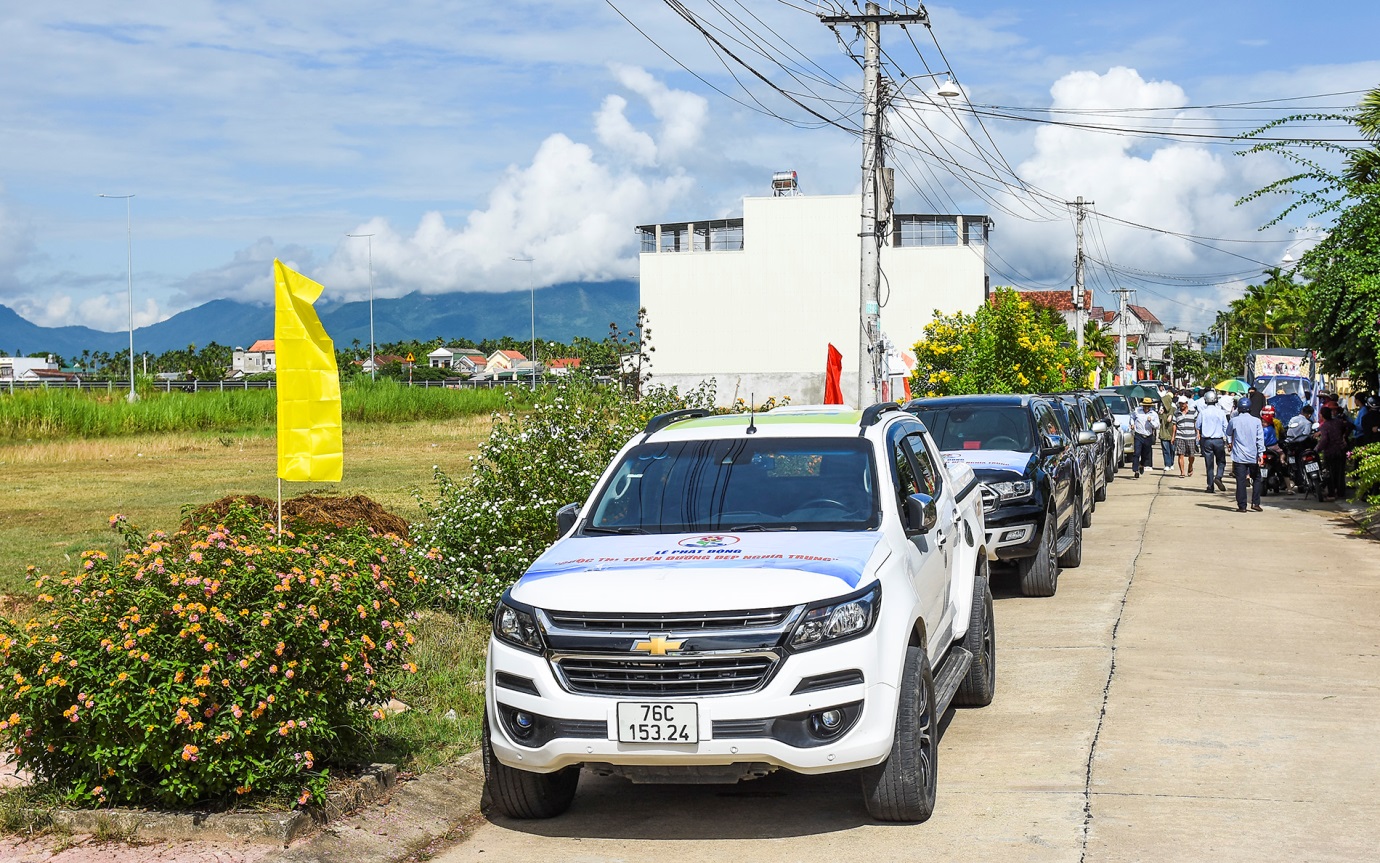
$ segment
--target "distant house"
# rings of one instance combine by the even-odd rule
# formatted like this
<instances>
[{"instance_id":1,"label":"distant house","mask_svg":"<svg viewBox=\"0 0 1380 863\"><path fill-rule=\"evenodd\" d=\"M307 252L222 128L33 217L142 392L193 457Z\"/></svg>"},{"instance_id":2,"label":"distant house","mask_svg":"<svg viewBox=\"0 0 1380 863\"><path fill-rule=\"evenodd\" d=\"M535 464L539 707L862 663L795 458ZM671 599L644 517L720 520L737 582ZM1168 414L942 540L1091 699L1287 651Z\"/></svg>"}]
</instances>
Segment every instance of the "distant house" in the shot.
<instances>
[{"instance_id":1,"label":"distant house","mask_svg":"<svg viewBox=\"0 0 1380 863\"><path fill-rule=\"evenodd\" d=\"M581 358L561 358L552 360L547 364L547 368L551 374L561 376L568 375L579 368L582 362Z\"/></svg>"},{"instance_id":2,"label":"distant house","mask_svg":"<svg viewBox=\"0 0 1380 863\"><path fill-rule=\"evenodd\" d=\"M391 364L404 364L407 360L406 356L385 354L377 354L372 359L368 358L353 361L355 365L359 365L364 373L372 373L378 368Z\"/></svg>"},{"instance_id":3,"label":"distant house","mask_svg":"<svg viewBox=\"0 0 1380 863\"><path fill-rule=\"evenodd\" d=\"M473 374L486 368L487 364L487 358L483 352L473 348L466 348L455 346L442 346L428 354L428 365L432 368L445 368L468 374Z\"/></svg>"},{"instance_id":4,"label":"distant house","mask_svg":"<svg viewBox=\"0 0 1380 863\"><path fill-rule=\"evenodd\" d=\"M27 357L0 357L0 380L38 380L39 378L31 373L37 371L57 371L59 368L53 356L49 355L45 358Z\"/></svg>"},{"instance_id":5,"label":"distant house","mask_svg":"<svg viewBox=\"0 0 1380 863\"><path fill-rule=\"evenodd\" d=\"M490 374L513 370L518 363L528 360L521 352L510 350L495 350L486 360L485 371Z\"/></svg>"},{"instance_id":6,"label":"distant house","mask_svg":"<svg viewBox=\"0 0 1380 863\"><path fill-rule=\"evenodd\" d=\"M239 377L276 371L276 355L274 339L259 339L247 349L236 347L232 356L231 377Z\"/></svg>"},{"instance_id":7,"label":"distant house","mask_svg":"<svg viewBox=\"0 0 1380 863\"><path fill-rule=\"evenodd\" d=\"M50 368L34 368L24 372L15 380L24 381L36 381L52 383L62 382L69 383L81 382L77 373Z\"/></svg>"}]
</instances>

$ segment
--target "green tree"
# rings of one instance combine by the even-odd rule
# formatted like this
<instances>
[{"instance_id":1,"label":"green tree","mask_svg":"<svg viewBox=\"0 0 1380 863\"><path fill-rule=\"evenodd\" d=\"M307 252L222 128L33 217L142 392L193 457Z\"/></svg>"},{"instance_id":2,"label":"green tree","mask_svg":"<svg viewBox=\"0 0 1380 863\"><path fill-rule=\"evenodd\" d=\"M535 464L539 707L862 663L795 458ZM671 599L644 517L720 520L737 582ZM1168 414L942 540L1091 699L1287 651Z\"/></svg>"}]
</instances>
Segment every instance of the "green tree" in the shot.
<instances>
[{"instance_id":1,"label":"green tree","mask_svg":"<svg viewBox=\"0 0 1380 863\"><path fill-rule=\"evenodd\" d=\"M1281 196L1292 199L1266 226L1279 224L1301 207L1312 218L1327 216L1333 220L1327 237L1303 255L1295 270L1305 278L1304 299L1299 310L1301 342L1319 351L1324 371L1364 378L1371 389L1380 384L1380 88L1369 91L1351 114L1298 114L1270 124L1245 137L1251 140L1265 131L1299 121L1343 121L1353 125L1365 143L1357 147L1306 139L1285 139L1259 143L1243 153L1275 153L1296 166L1297 171L1241 199L1240 204L1267 196ZM1328 156L1341 160L1343 168L1337 171L1328 162Z\"/></svg>"}]
</instances>

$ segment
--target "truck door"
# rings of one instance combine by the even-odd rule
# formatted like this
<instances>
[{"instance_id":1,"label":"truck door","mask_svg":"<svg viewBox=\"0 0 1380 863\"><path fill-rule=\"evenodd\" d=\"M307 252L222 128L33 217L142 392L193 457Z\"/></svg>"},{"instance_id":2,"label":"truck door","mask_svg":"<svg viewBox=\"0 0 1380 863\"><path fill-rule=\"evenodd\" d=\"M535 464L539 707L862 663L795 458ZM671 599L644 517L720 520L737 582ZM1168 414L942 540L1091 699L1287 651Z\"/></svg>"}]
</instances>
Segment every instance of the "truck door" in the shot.
<instances>
[{"instance_id":1,"label":"truck door","mask_svg":"<svg viewBox=\"0 0 1380 863\"><path fill-rule=\"evenodd\" d=\"M1047 476L1051 508L1056 520L1055 527L1058 532L1063 530L1072 511L1075 462L1076 452L1053 408L1044 402L1032 402L1041 451L1047 447L1062 446L1061 451L1039 456L1042 470Z\"/></svg>"},{"instance_id":2,"label":"truck door","mask_svg":"<svg viewBox=\"0 0 1380 863\"><path fill-rule=\"evenodd\" d=\"M959 556L958 549L963 539L963 526L955 495L956 490L948 480L941 454L925 432L913 431L904 438L903 445L911 461L922 492L930 495L936 503L939 518L934 531L942 560L942 589L937 594L938 612L934 619L927 618L927 631L938 637L942 635L944 645L953 639L949 638L954 622L951 592L955 567Z\"/></svg>"},{"instance_id":3,"label":"truck door","mask_svg":"<svg viewBox=\"0 0 1380 863\"><path fill-rule=\"evenodd\" d=\"M887 436L897 503L904 523L904 503L910 495L920 493L930 495L935 503L938 519L934 527L926 534L906 532L904 548L908 572L919 600L928 635L932 643L944 633L944 618L947 612L949 572L947 561L953 553L953 543L957 538L953 516L954 506L951 493L947 502L942 498L943 487L937 489L932 481L923 480L907 439L910 434L924 435L919 423L897 423Z\"/></svg>"}]
</instances>

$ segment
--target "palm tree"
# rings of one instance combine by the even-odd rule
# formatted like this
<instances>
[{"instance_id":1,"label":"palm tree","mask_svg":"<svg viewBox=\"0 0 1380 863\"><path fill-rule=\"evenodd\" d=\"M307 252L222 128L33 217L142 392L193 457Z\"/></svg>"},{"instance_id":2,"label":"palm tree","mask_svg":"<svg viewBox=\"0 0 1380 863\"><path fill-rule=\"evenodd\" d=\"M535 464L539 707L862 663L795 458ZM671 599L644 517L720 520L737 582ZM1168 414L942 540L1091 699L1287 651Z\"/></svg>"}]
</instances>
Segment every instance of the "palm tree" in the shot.
<instances>
[{"instance_id":1,"label":"palm tree","mask_svg":"<svg viewBox=\"0 0 1380 863\"><path fill-rule=\"evenodd\" d=\"M1103 330L1099 322L1094 320L1087 320L1084 326L1084 347L1089 353L1100 352L1104 354L1104 359L1096 364L1108 369L1112 364L1112 360L1117 354L1116 344L1111 334Z\"/></svg>"},{"instance_id":2,"label":"palm tree","mask_svg":"<svg viewBox=\"0 0 1380 863\"><path fill-rule=\"evenodd\" d=\"M1359 103L1352 120L1360 134L1370 142L1369 146L1356 148L1347 157L1346 178L1352 182L1364 185L1380 182L1380 87L1366 93Z\"/></svg>"}]
</instances>

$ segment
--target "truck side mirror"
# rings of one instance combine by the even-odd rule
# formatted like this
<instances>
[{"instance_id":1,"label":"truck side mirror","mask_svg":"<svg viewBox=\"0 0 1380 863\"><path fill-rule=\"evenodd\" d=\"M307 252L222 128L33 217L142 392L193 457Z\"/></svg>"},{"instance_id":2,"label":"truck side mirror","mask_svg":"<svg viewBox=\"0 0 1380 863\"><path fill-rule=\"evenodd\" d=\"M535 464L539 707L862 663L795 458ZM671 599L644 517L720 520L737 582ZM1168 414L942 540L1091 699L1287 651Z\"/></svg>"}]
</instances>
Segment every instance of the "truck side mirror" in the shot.
<instances>
[{"instance_id":1,"label":"truck side mirror","mask_svg":"<svg viewBox=\"0 0 1380 863\"><path fill-rule=\"evenodd\" d=\"M1097 443L1097 433L1087 430L1078 432L1077 437L1077 442L1079 446L1083 446Z\"/></svg>"},{"instance_id":2,"label":"truck side mirror","mask_svg":"<svg viewBox=\"0 0 1380 863\"><path fill-rule=\"evenodd\" d=\"M908 495L905 502L905 527L908 534L925 534L933 528L938 520L937 507L932 497L922 493Z\"/></svg>"},{"instance_id":3,"label":"truck side mirror","mask_svg":"<svg viewBox=\"0 0 1380 863\"><path fill-rule=\"evenodd\" d=\"M570 503L559 508L556 512L557 537L565 536L575 525L578 520L581 506L577 503Z\"/></svg>"},{"instance_id":4,"label":"truck side mirror","mask_svg":"<svg viewBox=\"0 0 1380 863\"><path fill-rule=\"evenodd\" d=\"M1091 430L1096 434L1101 434L1105 433L1110 429L1107 423L1103 421L1098 421L1093 424Z\"/></svg>"},{"instance_id":5,"label":"truck side mirror","mask_svg":"<svg viewBox=\"0 0 1380 863\"><path fill-rule=\"evenodd\" d=\"M1049 436L1044 439L1044 444L1040 450L1040 456L1047 456L1056 455L1066 450L1066 445L1062 438L1058 436Z\"/></svg>"}]
</instances>

